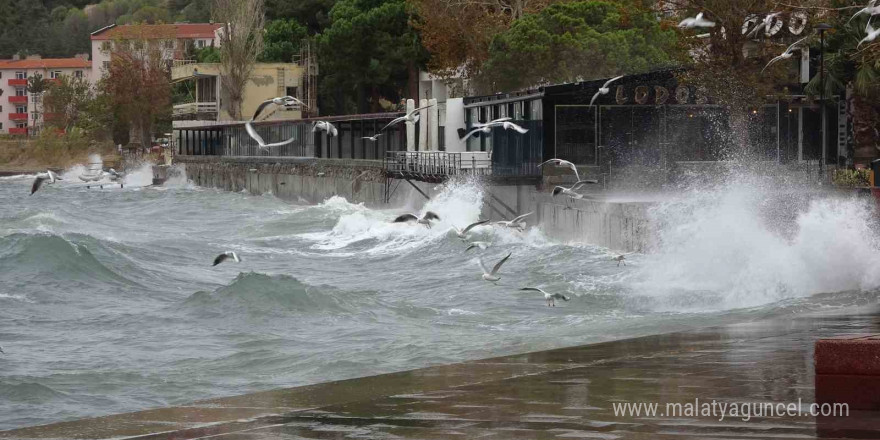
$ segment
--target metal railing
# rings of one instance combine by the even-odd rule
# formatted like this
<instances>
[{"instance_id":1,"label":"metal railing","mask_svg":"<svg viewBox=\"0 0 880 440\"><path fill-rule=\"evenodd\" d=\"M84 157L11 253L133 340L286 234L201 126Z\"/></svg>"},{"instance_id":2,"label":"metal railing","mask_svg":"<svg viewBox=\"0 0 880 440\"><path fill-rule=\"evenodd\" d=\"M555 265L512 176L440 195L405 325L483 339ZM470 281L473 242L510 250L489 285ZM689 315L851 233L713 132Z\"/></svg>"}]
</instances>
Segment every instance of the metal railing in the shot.
<instances>
[{"instance_id":1,"label":"metal railing","mask_svg":"<svg viewBox=\"0 0 880 440\"><path fill-rule=\"evenodd\" d=\"M176 59L172 61L172 67L178 67L191 64L195 64L199 62L197 60L187 59Z\"/></svg>"},{"instance_id":2,"label":"metal railing","mask_svg":"<svg viewBox=\"0 0 880 440\"><path fill-rule=\"evenodd\" d=\"M492 164L488 154L483 153L441 152L423 152L387 151L384 161L384 167L387 173L395 175L418 177L432 176L479 175L488 175L492 173Z\"/></svg>"},{"instance_id":3,"label":"metal railing","mask_svg":"<svg viewBox=\"0 0 880 440\"><path fill-rule=\"evenodd\" d=\"M190 103L178 104L173 106L173 116L178 116L211 113L215 114L219 112L219 102L192 102Z\"/></svg>"}]
</instances>

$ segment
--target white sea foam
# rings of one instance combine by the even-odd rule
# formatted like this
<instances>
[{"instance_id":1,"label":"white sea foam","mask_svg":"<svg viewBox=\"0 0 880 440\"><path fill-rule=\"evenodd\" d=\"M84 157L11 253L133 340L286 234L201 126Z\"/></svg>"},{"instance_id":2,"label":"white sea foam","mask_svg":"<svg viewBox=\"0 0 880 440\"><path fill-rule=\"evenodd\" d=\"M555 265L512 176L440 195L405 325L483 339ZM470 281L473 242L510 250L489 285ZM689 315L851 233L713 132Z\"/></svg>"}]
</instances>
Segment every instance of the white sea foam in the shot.
<instances>
[{"instance_id":1,"label":"white sea foam","mask_svg":"<svg viewBox=\"0 0 880 440\"><path fill-rule=\"evenodd\" d=\"M872 208L866 201L831 195L821 196L809 203L801 202L807 197L801 191L786 195L751 184L704 191L691 191L680 199L658 205L650 214L657 229L657 251L644 256L632 285L641 294L653 296L661 306L719 309L748 307L825 292L835 292L880 287L880 274L876 270L880 261L874 232L871 226ZM774 209L781 204L789 211L799 203L803 206L797 215L773 216Z\"/></svg>"},{"instance_id":2,"label":"white sea foam","mask_svg":"<svg viewBox=\"0 0 880 440\"><path fill-rule=\"evenodd\" d=\"M127 186L140 187L148 186L152 184L153 174L152 170L153 164L149 162L145 162L127 171L124 176L123 181Z\"/></svg>"}]
</instances>

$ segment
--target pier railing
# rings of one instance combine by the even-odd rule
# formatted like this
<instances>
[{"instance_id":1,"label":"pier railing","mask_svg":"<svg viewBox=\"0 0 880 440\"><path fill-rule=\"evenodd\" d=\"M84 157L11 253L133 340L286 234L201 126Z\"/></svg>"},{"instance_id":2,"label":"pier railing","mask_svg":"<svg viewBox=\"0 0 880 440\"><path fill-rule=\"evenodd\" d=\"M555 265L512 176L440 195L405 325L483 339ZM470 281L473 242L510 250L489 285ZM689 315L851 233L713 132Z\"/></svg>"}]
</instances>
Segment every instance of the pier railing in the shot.
<instances>
[{"instance_id":1,"label":"pier railing","mask_svg":"<svg viewBox=\"0 0 880 440\"><path fill-rule=\"evenodd\" d=\"M388 151L384 160L384 168L388 174L404 177L428 180L458 175L490 175L492 171L492 163L487 153L479 152L426 152Z\"/></svg>"}]
</instances>

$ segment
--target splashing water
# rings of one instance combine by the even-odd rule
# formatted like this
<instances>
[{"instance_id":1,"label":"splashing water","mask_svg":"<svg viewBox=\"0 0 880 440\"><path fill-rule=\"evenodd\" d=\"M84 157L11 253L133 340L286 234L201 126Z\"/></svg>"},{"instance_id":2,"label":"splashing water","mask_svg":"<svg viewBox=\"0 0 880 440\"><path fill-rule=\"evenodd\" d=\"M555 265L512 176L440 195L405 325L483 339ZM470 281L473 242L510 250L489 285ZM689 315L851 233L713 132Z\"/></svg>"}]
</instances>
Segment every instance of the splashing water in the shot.
<instances>
[{"instance_id":1,"label":"splashing water","mask_svg":"<svg viewBox=\"0 0 880 440\"><path fill-rule=\"evenodd\" d=\"M818 293L877 288L880 284L880 277L874 269L880 261L872 220L873 208L868 201L828 194L811 195L805 192L773 192L746 185L702 191L691 191L673 200L659 204L651 210L651 220L657 227L655 252L645 256L637 276L633 280L633 287L651 297L660 308L685 306L714 310L756 306L792 298L806 297ZM779 215L778 206L787 206L786 215Z\"/></svg>"},{"instance_id":2,"label":"splashing water","mask_svg":"<svg viewBox=\"0 0 880 440\"><path fill-rule=\"evenodd\" d=\"M608 340L831 307L847 307L875 301L872 289L880 284L872 269L877 263L871 208L858 200L819 195L800 201L748 187L685 191L651 209L657 244L653 254L627 256L628 266L617 267L606 248L553 242L532 225L524 233L490 225L473 228L472 239L494 243L489 249L463 252L467 245L449 230L478 220L484 204L483 188L472 182L451 182L416 212L434 211L442 218L431 227L391 223L403 210L370 209L336 196L314 206L292 205L274 198L193 187L183 172L163 186L114 191L91 191L61 184L29 197L30 178L0 181L0 334L5 352L0 391L0 430L249 392L410 369L429 365ZM476 260L495 261L512 252L497 284L483 281ZM549 309L541 296L518 290L529 285L572 297L571 301ZM211 266L212 257L229 249L240 253L243 262ZM83 167L65 172L75 180Z\"/></svg>"}]
</instances>

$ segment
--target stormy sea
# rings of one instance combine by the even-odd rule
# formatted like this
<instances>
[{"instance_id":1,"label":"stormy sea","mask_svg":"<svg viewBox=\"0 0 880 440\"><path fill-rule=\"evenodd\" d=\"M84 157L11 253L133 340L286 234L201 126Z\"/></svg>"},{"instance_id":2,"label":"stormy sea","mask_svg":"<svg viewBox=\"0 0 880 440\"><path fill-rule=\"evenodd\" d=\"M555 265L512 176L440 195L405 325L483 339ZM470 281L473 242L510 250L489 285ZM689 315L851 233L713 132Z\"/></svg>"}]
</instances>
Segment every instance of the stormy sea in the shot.
<instances>
[{"instance_id":1,"label":"stormy sea","mask_svg":"<svg viewBox=\"0 0 880 440\"><path fill-rule=\"evenodd\" d=\"M880 276L873 207L865 200L838 196L814 197L776 216L765 192L743 184L681 191L651 208L658 241L650 252L629 255L619 266L612 250L547 237L530 217L525 231L488 225L474 228L471 239L492 242L491 247L464 252L467 246L453 231L479 219L485 199L479 182L450 182L429 202L376 210L334 196L317 205L300 205L275 198L196 187L183 176L151 187L149 167L127 175L125 188L89 189L74 181L81 169L66 170L63 180L29 195L34 176L24 175L0 178L0 376L0 430L190 402L208 398L350 378L495 356L768 318L788 319L792 315L875 303ZM390 222L397 214L431 210L441 218L431 227ZM510 252L497 284L481 280L480 258L490 267ZM537 287L571 297L550 308L542 296L521 287ZM215 256L225 251L235 251L242 260L211 266Z\"/></svg>"}]
</instances>

